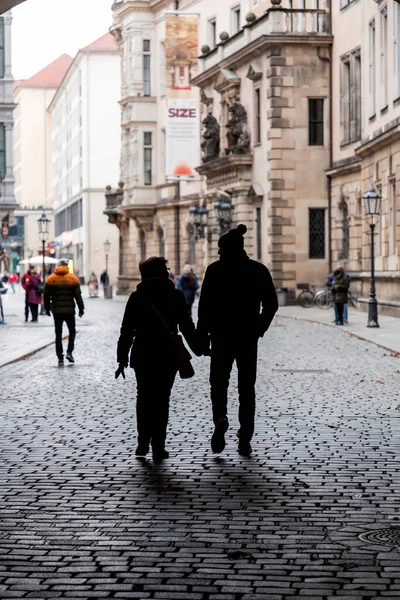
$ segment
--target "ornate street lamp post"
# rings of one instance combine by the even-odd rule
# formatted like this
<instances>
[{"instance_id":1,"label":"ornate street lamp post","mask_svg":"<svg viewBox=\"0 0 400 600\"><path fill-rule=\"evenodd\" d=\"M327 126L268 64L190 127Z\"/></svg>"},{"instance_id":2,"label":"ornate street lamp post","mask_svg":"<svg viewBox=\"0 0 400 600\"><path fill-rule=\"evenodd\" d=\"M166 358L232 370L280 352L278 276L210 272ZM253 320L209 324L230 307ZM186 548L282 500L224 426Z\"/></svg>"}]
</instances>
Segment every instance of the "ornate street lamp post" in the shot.
<instances>
[{"instance_id":1,"label":"ornate street lamp post","mask_svg":"<svg viewBox=\"0 0 400 600\"><path fill-rule=\"evenodd\" d=\"M368 306L368 320L367 327L375 328L379 328L378 317L378 308L376 296L375 275L375 246L374 241L376 224L380 214L380 206L382 197L377 192L372 184L370 191L363 195L367 219L370 227L371 245L371 268L370 291Z\"/></svg>"},{"instance_id":2,"label":"ornate street lamp post","mask_svg":"<svg viewBox=\"0 0 400 600\"><path fill-rule=\"evenodd\" d=\"M37 221L38 223L39 236L41 240L42 246L42 270L43 284L46 280L45 267L45 247L46 241L48 237L51 220L46 215L44 210L41 216ZM45 314L44 306L43 302L42 302L40 315Z\"/></svg>"},{"instance_id":3,"label":"ornate street lamp post","mask_svg":"<svg viewBox=\"0 0 400 600\"><path fill-rule=\"evenodd\" d=\"M232 212L233 208L231 203L224 200L220 200L213 205L216 210L220 228L220 233L221 235L228 231L231 225L232 221Z\"/></svg>"},{"instance_id":4,"label":"ornate street lamp post","mask_svg":"<svg viewBox=\"0 0 400 600\"><path fill-rule=\"evenodd\" d=\"M205 232L208 222L208 212L207 208L196 205L190 209L189 214L190 222L193 227L195 232L196 240L201 239L205 237Z\"/></svg>"}]
</instances>

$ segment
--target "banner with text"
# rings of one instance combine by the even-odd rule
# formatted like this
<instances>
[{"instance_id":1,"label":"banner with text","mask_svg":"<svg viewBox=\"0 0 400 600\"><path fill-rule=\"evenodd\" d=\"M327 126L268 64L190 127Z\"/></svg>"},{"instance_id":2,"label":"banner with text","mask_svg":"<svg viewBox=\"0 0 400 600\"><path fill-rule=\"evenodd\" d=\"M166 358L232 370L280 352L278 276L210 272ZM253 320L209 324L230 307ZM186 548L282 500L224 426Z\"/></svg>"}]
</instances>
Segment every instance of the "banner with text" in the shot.
<instances>
[{"instance_id":1,"label":"banner with text","mask_svg":"<svg viewBox=\"0 0 400 600\"><path fill-rule=\"evenodd\" d=\"M167 110L166 133L166 177L174 179L191 179L197 176L195 169L200 163L200 116L199 97L197 89L192 87L190 81L198 74L198 16L181 14L166 15L166 37L165 44L166 66L166 88Z\"/></svg>"}]
</instances>

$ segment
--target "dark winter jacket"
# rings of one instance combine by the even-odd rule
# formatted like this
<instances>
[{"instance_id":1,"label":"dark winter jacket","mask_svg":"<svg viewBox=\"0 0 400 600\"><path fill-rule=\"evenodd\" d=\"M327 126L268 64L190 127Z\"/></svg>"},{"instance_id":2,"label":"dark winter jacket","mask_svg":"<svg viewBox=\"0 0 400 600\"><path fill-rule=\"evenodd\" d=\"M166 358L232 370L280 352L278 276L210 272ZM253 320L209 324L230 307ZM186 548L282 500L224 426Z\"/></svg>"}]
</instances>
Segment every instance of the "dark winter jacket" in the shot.
<instances>
[{"instance_id":1,"label":"dark winter jacket","mask_svg":"<svg viewBox=\"0 0 400 600\"><path fill-rule=\"evenodd\" d=\"M331 273L328 278L327 285L328 288L332 288L333 283L335 279L335 277L334 273ZM350 276L345 272L342 273L347 280L350 288Z\"/></svg>"},{"instance_id":2,"label":"dark winter jacket","mask_svg":"<svg viewBox=\"0 0 400 600\"><path fill-rule=\"evenodd\" d=\"M183 274L183 275L179 277L177 284L177 289L182 291L185 297L186 303L188 306L192 306L194 302L196 293L200 286L199 285L197 277L193 273Z\"/></svg>"},{"instance_id":3,"label":"dark winter jacket","mask_svg":"<svg viewBox=\"0 0 400 600\"><path fill-rule=\"evenodd\" d=\"M127 367L129 354L132 346L130 365L133 369L140 361L145 364L154 364L156 369L157 364L173 361L170 335L162 324L159 318L151 307L151 303L158 309L172 330L176 333L180 330L193 352L198 353L197 337L194 324L188 312L183 294L174 285L170 279L155 278L147 280L139 284L136 291L132 293L127 303L121 329L117 352L117 362Z\"/></svg>"},{"instance_id":4,"label":"dark winter jacket","mask_svg":"<svg viewBox=\"0 0 400 600\"><path fill-rule=\"evenodd\" d=\"M347 304L348 300L348 296L349 282L344 274L339 278L335 278L332 284L332 297L334 303L340 303Z\"/></svg>"},{"instance_id":5,"label":"dark winter jacket","mask_svg":"<svg viewBox=\"0 0 400 600\"><path fill-rule=\"evenodd\" d=\"M50 311L54 314L75 314L75 301L78 306L79 312L83 314L84 308L84 304L82 299L79 281L76 275L69 273L68 266L60 266L56 268L54 273L48 277L44 291L44 303L46 311Z\"/></svg>"},{"instance_id":6,"label":"dark winter jacket","mask_svg":"<svg viewBox=\"0 0 400 600\"><path fill-rule=\"evenodd\" d=\"M199 305L198 331L203 338L208 335L215 336L219 335L236 337L257 336L263 336L268 329L278 308L278 303L275 288L269 270L262 264L250 259L244 251L234 260L221 258L208 267L203 281Z\"/></svg>"}]
</instances>

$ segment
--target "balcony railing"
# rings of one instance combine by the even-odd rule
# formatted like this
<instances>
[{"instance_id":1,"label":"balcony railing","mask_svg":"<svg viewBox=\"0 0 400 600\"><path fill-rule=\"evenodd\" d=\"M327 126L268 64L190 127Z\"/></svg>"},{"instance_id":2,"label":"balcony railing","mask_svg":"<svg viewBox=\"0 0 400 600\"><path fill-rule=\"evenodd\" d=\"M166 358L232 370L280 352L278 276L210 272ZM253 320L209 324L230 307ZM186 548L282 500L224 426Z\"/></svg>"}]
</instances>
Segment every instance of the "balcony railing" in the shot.
<instances>
[{"instance_id":1,"label":"balcony railing","mask_svg":"<svg viewBox=\"0 0 400 600\"><path fill-rule=\"evenodd\" d=\"M202 60L203 72L218 64L222 60L228 58L236 52L263 36L273 36L280 35L308 37L311 36L323 36L330 35L330 27L329 12L322 9L290 9L278 7L270 9L261 17L252 23L245 26L241 31L225 42L218 44L217 47L201 57Z\"/></svg>"}]
</instances>

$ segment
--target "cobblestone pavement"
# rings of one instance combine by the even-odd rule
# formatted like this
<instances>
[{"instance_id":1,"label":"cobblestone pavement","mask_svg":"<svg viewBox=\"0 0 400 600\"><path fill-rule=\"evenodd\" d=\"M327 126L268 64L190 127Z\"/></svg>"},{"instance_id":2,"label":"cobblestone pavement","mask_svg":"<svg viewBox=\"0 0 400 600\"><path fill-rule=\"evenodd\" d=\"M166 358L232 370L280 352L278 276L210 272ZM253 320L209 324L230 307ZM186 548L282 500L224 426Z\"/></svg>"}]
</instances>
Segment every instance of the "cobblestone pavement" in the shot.
<instances>
[{"instance_id":1,"label":"cobblestone pavement","mask_svg":"<svg viewBox=\"0 0 400 600\"><path fill-rule=\"evenodd\" d=\"M126 381L114 381L115 347L123 304L99 303L77 336L76 365L57 369L53 350L45 350L24 361L1 368L2 390L0 409L0 598L96 598L183 600L251 600L400 598L399 394L400 360L375 346L320 325L278 318L260 347L257 422L253 458L243 459L236 452L237 403L232 385L228 446L220 459L213 456L209 448L211 425L207 383L208 360L195 360L196 380L178 382L174 387L168 445L172 458L160 466L135 460L134 378L130 372Z\"/></svg>"}]
</instances>

